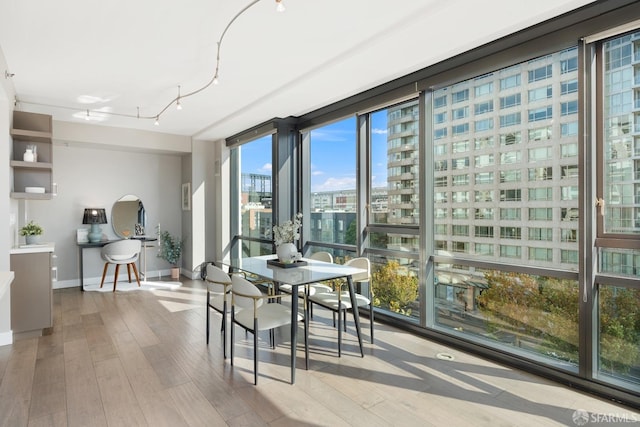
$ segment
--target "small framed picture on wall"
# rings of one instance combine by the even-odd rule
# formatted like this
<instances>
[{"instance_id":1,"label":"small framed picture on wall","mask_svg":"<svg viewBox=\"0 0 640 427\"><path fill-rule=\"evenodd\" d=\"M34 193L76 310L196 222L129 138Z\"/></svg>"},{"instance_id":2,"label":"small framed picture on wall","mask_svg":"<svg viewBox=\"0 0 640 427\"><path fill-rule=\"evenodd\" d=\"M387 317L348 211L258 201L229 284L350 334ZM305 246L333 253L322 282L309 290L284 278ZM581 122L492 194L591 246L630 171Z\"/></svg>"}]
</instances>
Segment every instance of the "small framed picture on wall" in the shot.
<instances>
[{"instance_id":1,"label":"small framed picture on wall","mask_svg":"<svg viewBox=\"0 0 640 427\"><path fill-rule=\"evenodd\" d=\"M190 183L186 183L182 184L182 209L183 211L187 211L191 209L191 187Z\"/></svg>"}]
</instances>

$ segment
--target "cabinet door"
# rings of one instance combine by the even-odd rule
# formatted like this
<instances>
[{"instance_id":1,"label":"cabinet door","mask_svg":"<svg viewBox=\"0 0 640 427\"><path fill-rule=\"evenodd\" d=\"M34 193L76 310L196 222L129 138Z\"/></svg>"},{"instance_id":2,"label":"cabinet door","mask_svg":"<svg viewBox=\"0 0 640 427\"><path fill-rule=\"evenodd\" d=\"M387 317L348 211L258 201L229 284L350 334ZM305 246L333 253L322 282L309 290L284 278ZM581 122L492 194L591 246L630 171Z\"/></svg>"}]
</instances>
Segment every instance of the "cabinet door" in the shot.
<instances>
[{"instance_id":1,"label":"cabinet door","mask_svg":"<svg viewBox=\"0 0 640 427\"><path fill-rule=\"evenodd\" d=\"M51 274L51 253L46 251L41 253L17 254L11 254L11 270L15 273L15 278L11 286L11 328L14 333L24 332L44 329L52 326L52 297Z\"/></svg>"}]
</instances>

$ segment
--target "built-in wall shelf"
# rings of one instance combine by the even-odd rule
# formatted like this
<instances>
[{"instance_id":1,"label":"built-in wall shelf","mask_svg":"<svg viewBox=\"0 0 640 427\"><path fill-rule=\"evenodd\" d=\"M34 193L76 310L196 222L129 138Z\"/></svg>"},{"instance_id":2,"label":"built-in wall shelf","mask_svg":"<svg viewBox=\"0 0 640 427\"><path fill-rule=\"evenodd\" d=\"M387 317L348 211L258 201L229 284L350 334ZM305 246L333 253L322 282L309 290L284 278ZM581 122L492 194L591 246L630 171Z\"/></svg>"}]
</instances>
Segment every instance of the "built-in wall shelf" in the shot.
<instances>
[{"instance_id":1,"label":"built-in wall shelf","mask_svg":"<svg viewBox=\"0 0 640 427\"><path fill-rule=\"evenodd\" d=\"M43 200L47 200L52 199L53 195L52 193L36 193L16 192L11 192L11 198L16 199L20 199Z\"/></svg>"},{"instance_id":2,"label":"built-in wall shelf","mask_svg":"<svg viewBox=\"0 0 640 427\"><path fill-rule=\"evenodd\" d=\"M18 111L14 111L11 130L12 142L12 152L10 164L13 174L13 186L11 197L17 199L29 199L42 200L51 199L53 194L53 175L52 116L50 115ZM34 149L38 155L34 162L24 161L24 154L27 149ZM26 193L27 187L39 187L44 188L44 193Z\"/></svg>"},{"instance_id":3,"label":"built-in wall shelf","mask_svg":"<svg viewBox=\"0 0 640 427\"><path fill-rule=\"evenodd\" d=\"M50 170L53 168L53 164L48 162L27 162L23 161L13 160L10 162L10 166L14 168L33 169L46 169Z\"/></svg>"},{"instance_id":4,"label":"built-in wall shelf","mask_svg":"<svg viewBox=\"0 0 640 427\"><path fill-rule=\"evenodd\" d=\"M33 131L21 129L11 128L11 134L14 140L18 140L36 142L41 142L50 143L52 137L52 133L50 132Z\"/></svg>"}]
</instances>

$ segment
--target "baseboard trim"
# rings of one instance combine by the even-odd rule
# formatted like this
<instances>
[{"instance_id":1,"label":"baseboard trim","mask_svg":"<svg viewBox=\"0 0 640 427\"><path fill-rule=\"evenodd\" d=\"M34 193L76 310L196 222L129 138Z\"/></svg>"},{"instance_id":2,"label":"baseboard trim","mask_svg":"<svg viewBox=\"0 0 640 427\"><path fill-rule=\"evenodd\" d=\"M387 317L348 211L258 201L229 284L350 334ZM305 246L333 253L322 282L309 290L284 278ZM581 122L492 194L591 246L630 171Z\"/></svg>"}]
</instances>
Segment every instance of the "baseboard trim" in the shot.
<instances>
[{"instance_id":1,"label":"baseboard trim","mask_svg":"<svg viewBox=\"0 0 640 427\"><path fill-rule=\"evenodd\" d=\"M13 333L10 329L10 331L0 333L0 346L10 345L13 344Z\"/></svg>"}]
</instances>

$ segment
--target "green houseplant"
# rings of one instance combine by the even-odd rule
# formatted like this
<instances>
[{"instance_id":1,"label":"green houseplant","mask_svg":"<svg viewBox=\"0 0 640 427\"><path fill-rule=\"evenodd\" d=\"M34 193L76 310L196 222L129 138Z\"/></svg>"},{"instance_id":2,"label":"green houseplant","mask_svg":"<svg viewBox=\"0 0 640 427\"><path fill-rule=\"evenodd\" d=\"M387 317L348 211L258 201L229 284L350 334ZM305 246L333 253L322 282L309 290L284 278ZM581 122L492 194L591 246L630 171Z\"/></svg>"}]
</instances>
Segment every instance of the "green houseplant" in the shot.
<instances>
[{"instance_id":1,"label":"green houseplant","mask_svg":"<svg viewBox=\"0 0 640 427\"><path fill-rule=\"evenodd\" d=\"M178 263L181 257L183 245L183 241L165 230L159 234L160 247L160 251L157 256L163 259L172 265L171 278L179 278L180 270L178 266Z\"/></svg>"},{"instance_id":2,"label":"green houseplant","mask_svg":"<svg viewBox=\"0 0 640 427\"><path fill-rule=\"evenodd\" d=\"M38 242L40 238L44 231L44 229L33 221L29 222L20 229L20 235L25 236L26 244L34 244Z\"/></svg>"}]
</instances>

